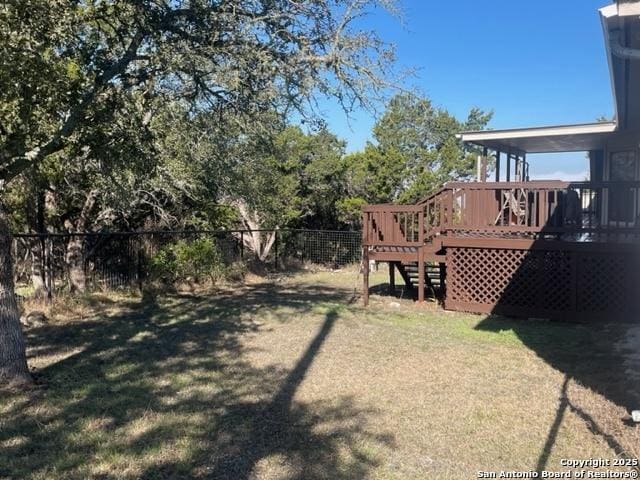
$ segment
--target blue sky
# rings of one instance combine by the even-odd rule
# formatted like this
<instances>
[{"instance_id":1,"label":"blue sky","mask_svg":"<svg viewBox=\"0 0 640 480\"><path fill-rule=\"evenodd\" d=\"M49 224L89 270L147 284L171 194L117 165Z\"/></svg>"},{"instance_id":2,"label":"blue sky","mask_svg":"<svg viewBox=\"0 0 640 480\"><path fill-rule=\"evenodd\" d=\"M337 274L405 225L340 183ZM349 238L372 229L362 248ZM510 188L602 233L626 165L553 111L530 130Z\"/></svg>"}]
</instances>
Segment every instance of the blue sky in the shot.
<instances>
[{"instance_id":1,"label":"blue sky","mask_svg":"<svg viewBox=\"0 0 640 480\"><path fill-rule=\"evenodd\" d=\"M611 116L613 108L609 76L602 35L602 30L597 9L607 4L607 0L537 0L533 1L493 0L403 0L404 24L380 11L373 13L366 21L367 27L377 30L381 37L396 45L399 65L417 69L416 76L407 82L430 97L436 105L444 107L462 119L473 106L495 111L490 127L495 129L542 125L591 122L601 115ZM348 141L348 151L360 149L369 138L374 119L368 113L356 112L350 120L334 105L327 104L324 108L330 129ZM548 177L552 174L570 179L583 178L587 167L583 154L530 156L533 175Z\"/></svg>"}]
</instances>

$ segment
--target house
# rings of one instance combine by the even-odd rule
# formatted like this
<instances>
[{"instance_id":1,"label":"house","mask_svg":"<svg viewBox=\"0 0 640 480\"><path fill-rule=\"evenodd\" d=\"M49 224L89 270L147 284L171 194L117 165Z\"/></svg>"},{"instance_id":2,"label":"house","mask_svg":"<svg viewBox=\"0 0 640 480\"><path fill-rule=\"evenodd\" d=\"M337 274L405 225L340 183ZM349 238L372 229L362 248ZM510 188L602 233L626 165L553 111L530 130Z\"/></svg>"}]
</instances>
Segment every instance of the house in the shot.
<instances>
[{"instance_id":1,"label":"house","mask_svg":"<svg viewBox=\"0 0 640 480\"><path fill-rule=\"evenodd\" d=\"M608 315L630 316L639 312L640 282L640 1L619 1L600 10L615 106L615 120L610 122L470 132L459 135L463 142L480 147L478 178L472 182L453 182L414 205L368 205L363 208L364 300L369 301L369 260L389 263L390 287L395 289L395 272L399 273L406 285L417 288L417 301L424 302L425 292L440 291L446 309L564 319ZM588 152L591 179L579 182L530 180L529 154L548 152ZM486 176L487 165L495 165L491 180Z\"/></svg>"}]
</instances>

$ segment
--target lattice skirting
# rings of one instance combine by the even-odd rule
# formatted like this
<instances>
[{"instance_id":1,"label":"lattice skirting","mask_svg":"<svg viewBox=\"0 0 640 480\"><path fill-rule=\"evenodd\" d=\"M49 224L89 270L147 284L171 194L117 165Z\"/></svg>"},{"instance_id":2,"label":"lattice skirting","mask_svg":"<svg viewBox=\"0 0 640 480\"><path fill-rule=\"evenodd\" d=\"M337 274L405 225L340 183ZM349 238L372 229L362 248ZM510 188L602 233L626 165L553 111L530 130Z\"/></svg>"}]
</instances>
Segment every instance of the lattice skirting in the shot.
<instances>
[{"instance_id":1,"label":"lattice skirting","mask_svg":"<svg viewBox=\"0 0 640 480\"><path fill-rule=\"evenodd\" d=\"M640 262L637 255L632 257L629 253L593 253L565 250L447 247L447 282L445 306L449 309L483 313L492 312L533 317L576 319L591 317L595 314L637 315L640 295Z\"/></svg>"}]
</instances>

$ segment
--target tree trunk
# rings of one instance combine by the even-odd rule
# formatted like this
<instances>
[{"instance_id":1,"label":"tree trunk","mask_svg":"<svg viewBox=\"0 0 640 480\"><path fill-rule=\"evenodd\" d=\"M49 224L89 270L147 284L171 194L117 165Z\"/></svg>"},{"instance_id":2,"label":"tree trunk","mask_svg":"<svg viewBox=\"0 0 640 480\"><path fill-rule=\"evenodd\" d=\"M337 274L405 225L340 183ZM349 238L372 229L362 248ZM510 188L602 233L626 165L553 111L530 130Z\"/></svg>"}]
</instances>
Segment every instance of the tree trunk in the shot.
<instances>
[{"instance_id":1,"label":"tree trunk","mask_svg":"<svg viewBox=\"0 0 640 480\"><path fill-rule=\"evenodd\" d=\"M34 290L33 297L38 298L44 298L48 297L45 261L45 243L43 238L32 238L27 240L31 254L31 279ZM27 219L31 230L42 235L45 231L45 190L43 186L44 183L34 167L30 173L33 180L31 187L30 200L33 202L34 208L27 211Z\"/></svg>"},{"instance_id":2,"label":"tree trunk","mask_svg":"<svg viewBox=\"0 0 640 480\"><path fill-rule=\"evenodd\" d=\"M243 200L236 200L231 202L237 208L244 226L249 230L249 234L243 236L243 240L246 246L253 251L259 260L263 262L267 259L276 238L277 225L273 231L266 233L266 238L263 238L263 231L260 231L261 227L259 217L257 213L249 208Z\"/></svg>"},{"instance_id":3,"label":"tree trunk","mask_svg":"<svg viewBox=\"0 0 640 480\"><path fill-rule=\"evenodd\" d=\"M44 263L45 259L44 248L44 242L40 238L32 239L27 243L30 250L31 260L31 280L34 291L33 292L33 297L38 298L44 298L48 297L46 277L46 268Z\"/></svg>"},{"instance_id":4,"label":"tree trunk","mask_svg":"<svg viewBox=\"0 0 640 480\"><path fill-rule=\"evenodd\" d=\"M72 236L67 245L67 249L65 257L65 261L68 268L71 291L77 291L83 293L86 291L86 275L84 267L84 239L80 236Z\"/></svg>"},{"instance_id":5,"label":"tree trunk","mask_svg":"<svg viewBox=\"0 0 640 480\"><path fill-rule=\"evenodd\" d=\"M84 293L86 290L86 274L84 266L85 260L85 244L84 237L80 235L72 235L75 233L86 233L89 217L95 205L98 194L98 190L91 190L87 195L82 209L78 218L73 222L69 220L65 221L65 226L70 234L72 234L67 245L65 260L69 273L69 278L71 290Z\"/></svg>"},{"instance_id":6,"label":"tree trunk","mask_svg":"<svg viewBox=\"0 0 640 480\"><path fill-rule=\"evenodd\" d=\"M0 256L2 260L0 264L0 385L7 384L26 384L32 381L27 365L25 343L21 328L18 309L15 297L13 275L13 263L11 247L12 241L4 207L0 201Z\"/></svg>"}]
</instances>

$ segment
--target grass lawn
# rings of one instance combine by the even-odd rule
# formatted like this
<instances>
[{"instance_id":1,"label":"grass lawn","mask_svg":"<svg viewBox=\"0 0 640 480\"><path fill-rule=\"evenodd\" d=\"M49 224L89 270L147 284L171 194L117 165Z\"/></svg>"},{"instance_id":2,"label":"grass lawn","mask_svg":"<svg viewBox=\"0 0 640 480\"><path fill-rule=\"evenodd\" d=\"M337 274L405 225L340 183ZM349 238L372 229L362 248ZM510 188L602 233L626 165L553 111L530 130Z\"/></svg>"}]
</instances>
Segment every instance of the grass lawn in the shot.
<instances>
[{"instance_id":1,"label":"grass lawn","mask_svg":"<svg viewBox=\"0 0 640 480\"><path fill-rule=\"evenodd\" d=\"M640 367L631 334L638 335L637 326L586 325L525 321L443 312L433 304L420 307L409 301L374 295L369 309L362 308L359 295L361 284L355 271L296 274L208 292L175 295L150 302L132 296L96 295L54 317L48 325L27 330L30 363L42 385L27 393L0 392L0 478L65 479L167 478L290 479L454 479L475 478L478 470L561 470L560 459L640 457L640 428L627 419L630 407L640 408Z\"/></svg>"}]
</instances>

